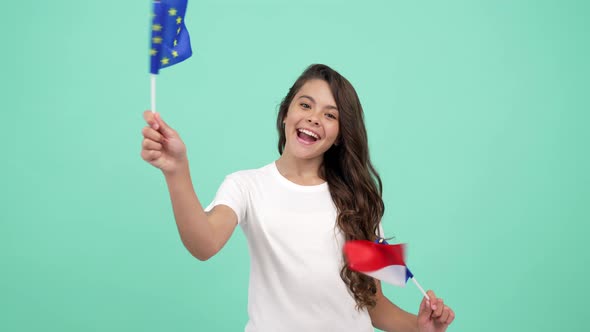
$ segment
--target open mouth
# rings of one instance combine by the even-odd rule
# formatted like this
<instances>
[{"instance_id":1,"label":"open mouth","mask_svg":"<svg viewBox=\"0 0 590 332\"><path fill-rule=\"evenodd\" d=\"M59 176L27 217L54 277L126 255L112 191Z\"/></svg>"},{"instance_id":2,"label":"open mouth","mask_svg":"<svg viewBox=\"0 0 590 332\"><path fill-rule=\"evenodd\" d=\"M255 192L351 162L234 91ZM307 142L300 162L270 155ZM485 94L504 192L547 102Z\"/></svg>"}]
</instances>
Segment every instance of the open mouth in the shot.
<instances>
[{"instance_id":1,"label":"open mouth","mask_svg":"<svg viewBox=\"0 0 590 332\"><path fill-rule=\"evenodd\" d=\"M297 134L298 138L307 143L312 143L317 141L321 138L320 137L319 135L309 130L305 129L297 129Z\"/></svg>"}]
</instances>

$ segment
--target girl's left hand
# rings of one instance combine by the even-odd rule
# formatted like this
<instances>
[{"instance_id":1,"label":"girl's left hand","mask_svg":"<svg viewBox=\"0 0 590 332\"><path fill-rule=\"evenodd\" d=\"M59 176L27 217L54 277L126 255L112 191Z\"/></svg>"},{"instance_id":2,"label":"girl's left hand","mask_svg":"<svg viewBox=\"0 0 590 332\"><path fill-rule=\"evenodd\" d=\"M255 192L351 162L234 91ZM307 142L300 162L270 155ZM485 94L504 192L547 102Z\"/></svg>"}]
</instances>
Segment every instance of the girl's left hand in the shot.
<instances>
[{"instance_id":1,"label":"girl's left hand","mask_svg":"<svg viewBox=\"0 0 590 332\"><path fill-rule=\"evenodd\" d=\"M427 293L430 299L430 302L424 297L421 303L417 318L418 320L418 330L421 332L444 332L453 321L455 317L455 314L451 308L444 304L444 302L441 298L437 298L433 291L429 290Z\"/></svg>"}]
</instances>

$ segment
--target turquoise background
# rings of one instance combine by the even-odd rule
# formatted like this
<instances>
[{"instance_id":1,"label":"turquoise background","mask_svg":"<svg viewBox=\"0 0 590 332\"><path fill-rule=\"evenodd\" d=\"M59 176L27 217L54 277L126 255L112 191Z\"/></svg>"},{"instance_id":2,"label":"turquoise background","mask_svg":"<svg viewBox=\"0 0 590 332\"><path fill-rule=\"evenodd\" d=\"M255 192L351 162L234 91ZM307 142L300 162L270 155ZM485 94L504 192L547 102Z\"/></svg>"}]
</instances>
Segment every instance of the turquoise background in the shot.
<instances>
[{"instance_id":1,"label":"turquoise background","mask_svg":"<svg viewBox=\"0 0 590 332\"><path fill-rule=\"evenodd\" d=\"M186 20L195 53L189 60L163 71L158 80L158 107L164 118L180 132L187 145L197 194L208 204L226 173L261 166L277 158L275 123L278 104L298 75L310 63L325 63L338 70L355 85L365 109L372 157L384 180L385 230L399 242L408 243L408 261L420 284L440 294L458 315L450 331L586 331L585 308L590 291L587 274L590 252L586 244L590 217L590 160L589 151L590 3L586 1L208 1L189 2ZM184 249L177 234L163 176L140 158L142 112L149 107L148 49L150 1L43 1L21 0L3 4L0 89L2 103L0 139L0 331L241 331L247 319L248 252L242 230L237 230L223 251L207 262L198 262ZM421 294L411 283L407 288L384 287L385 294L404 309L416 313Z\"/></svg>"}]
</instances>

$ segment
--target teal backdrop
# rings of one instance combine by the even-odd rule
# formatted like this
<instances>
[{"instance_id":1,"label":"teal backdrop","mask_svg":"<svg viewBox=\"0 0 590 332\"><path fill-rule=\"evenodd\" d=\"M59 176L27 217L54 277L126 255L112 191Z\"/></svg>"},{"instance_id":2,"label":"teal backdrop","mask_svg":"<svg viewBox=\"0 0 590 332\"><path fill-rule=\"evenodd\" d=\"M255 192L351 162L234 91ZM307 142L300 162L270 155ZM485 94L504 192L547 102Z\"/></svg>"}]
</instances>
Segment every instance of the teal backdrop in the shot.
<instances>
[{"instance_id":1,"label":"teal backdrop","mask_svg":"<svg viewBox=\"0 0 590 332\"><path fill-rule=\"evenodd\" d=\"M590 61L590 3L586 1L376 1L190 0L186 20L195 53L191 59L162 71L158 81L158 106L163 118L178 130L187 144L196 191L206 205L225 176L236 170L259 167L277 158L275 120L278 105L297 76L311 63L326 63L342 73L356 86L365 110L372 157L383 179L386 210L384 229L399 242L408 243L408 263L421 284L442 296L458 315L449 331L587 331L584 307L590 294L587 274L590 252L586 244L590 219L589 93ZM140 159L142 112L150 106L148 59L150 1L18 1L2 4L0 169L0 331L241 331L246 323L249 258L244 234L238 228L223 251L207 262L197 261L183 248L176 229L162 173ZM416 314L421 295L412 283L405 288L384 287L385 294L401 307Z\"/></svg>"}]
</instances>

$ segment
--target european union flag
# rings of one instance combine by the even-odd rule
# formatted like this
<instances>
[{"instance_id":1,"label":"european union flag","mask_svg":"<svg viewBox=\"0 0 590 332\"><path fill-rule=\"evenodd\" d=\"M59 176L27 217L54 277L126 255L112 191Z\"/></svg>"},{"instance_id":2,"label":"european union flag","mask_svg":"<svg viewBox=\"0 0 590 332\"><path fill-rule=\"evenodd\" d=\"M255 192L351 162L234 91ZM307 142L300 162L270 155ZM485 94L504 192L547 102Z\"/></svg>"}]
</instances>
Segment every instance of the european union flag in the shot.
<instances>
[{"instance_id":1,"label":"european union flag","mask_svg":"<svg viewBox=\"0 0 590 332\"><path fill-rule=\"evenodd\" d=\"M188 58L192 55L192 51L188 32L184 23L184 18L187 4L187 0L153 0L151 48L150 51L150 73L154 74L158 74L160 68L164 68L178 63Z\"/></svg>"}]
</instances>

